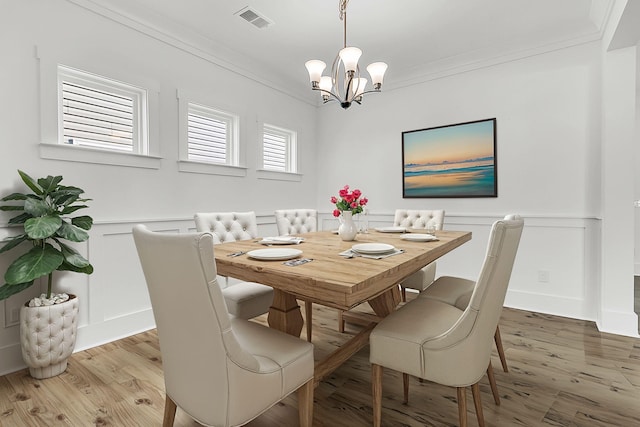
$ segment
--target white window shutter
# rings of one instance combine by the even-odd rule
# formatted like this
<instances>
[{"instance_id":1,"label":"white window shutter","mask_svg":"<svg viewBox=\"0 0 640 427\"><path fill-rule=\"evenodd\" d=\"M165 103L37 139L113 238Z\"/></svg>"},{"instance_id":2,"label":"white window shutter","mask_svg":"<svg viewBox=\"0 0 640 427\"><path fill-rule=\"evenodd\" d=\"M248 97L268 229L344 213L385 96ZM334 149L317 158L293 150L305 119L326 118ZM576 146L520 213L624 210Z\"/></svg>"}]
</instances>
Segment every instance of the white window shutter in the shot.
<instances>
[{"instance_id":1,"label":"white window shutter","mask_svg":"<svg viewBox=\"0 0 640 427\"><path fill-rule=\"evenodd\" d=\"M134 102L132 98L95 89L75 83L62 81L62 103L63 139L65 143L120 151L133 152Z\"/></svg>"}]
</instances>

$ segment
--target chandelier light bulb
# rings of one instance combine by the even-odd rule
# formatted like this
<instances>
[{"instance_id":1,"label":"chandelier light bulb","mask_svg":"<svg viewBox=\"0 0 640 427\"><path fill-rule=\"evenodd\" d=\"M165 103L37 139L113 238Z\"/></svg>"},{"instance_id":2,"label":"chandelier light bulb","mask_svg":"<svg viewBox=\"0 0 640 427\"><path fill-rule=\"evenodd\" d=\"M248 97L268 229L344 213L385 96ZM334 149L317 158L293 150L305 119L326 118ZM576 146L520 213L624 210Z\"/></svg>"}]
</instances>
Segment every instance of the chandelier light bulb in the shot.
<instances>
[{"instance_id":1,"label":"chandelier light bulb","mask_svg":"<svg viewBox=\"0 0 640 427\"><path fill-rule=\"evenodd\" d=\"M356 72L357 68L358 61L363 52L358 48L356 47L344 47L339 53L340 58L344 65L346 72Z\"/></svg>"},{"instance_id":2,"label":"chandelier light bulb","mask_svg":"<svg viewBox=\"0 0 640 427\"><path fill-rule=\"evenodd\" d=\"M323 61L317 60L310 60L305 63L305 67L307 68L311 82L313 87L317 87L322 75L322 73L326 67L326 65Z\"/></svg>"},{"instance_id":3,"label":"chandelier light bulb","mask_svg":"<svg viewBox=\"0 0 640 427\"><path fill-rule=\"evenodd\" d=\"M382 86L384 75L387 69L388 65L383 62L376 62L367 66L367 70L369 73L375 90L379 90Z\"/></svg>"},{"instance_id":4,"label":"chandelier light bulb","mask_svg":"<svg viewBox=\"0 0 640 427\"><path fill-rule=\"evenodd\" d=\"M353 82L353 84L354 98L358 98L362 96L362 95L365 90L368 80L365 78L355 78Z\"/></svg>"}]
</instances>

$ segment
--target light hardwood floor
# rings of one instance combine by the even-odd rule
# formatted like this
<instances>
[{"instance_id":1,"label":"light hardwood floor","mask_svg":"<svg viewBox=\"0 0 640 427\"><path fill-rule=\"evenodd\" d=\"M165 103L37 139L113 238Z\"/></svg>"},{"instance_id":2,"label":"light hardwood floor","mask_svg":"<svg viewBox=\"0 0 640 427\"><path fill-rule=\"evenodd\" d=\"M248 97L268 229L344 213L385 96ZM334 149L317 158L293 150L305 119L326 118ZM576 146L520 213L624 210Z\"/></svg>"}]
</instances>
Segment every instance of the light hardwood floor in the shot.
<instances>
[{"instance_id":1,"label":"light hardwood floor","mask_svg":"<svg viewBox=\"0 0 640 427\"><path fill-rule=\"evenodd\" d=\"M503 373L496 353L492 359L502 402L499 407L494 404L486 378L481 381L481 393L487 426L640 426L640 340L597 332L593 323L505 308L500 325L510 372ZM155 330L95 348L74 354L65 373L47 380L34 380L24 370L0 378L0 426L32 426L161 426L164 401L161 359ZM347 426L352 427L372 425L370 369L368 359L368 348L364 348L315 390L314 425L325 427ZM455 389L415 380L411 382L409 405L402 405L402 375L385 369L383 380L383 426L452 426L458 423ZM317 355L326 353L346 339L336 331L336 311L314 305L314 341ZM249 424L253 427L297 426L297 404L295 393ZM198 425L178 409L175 426ZM470 426L477 425L469 392L468 405ZM347 324L347 332L354 333L359 327Z\"/></svg>"}]
</instances>

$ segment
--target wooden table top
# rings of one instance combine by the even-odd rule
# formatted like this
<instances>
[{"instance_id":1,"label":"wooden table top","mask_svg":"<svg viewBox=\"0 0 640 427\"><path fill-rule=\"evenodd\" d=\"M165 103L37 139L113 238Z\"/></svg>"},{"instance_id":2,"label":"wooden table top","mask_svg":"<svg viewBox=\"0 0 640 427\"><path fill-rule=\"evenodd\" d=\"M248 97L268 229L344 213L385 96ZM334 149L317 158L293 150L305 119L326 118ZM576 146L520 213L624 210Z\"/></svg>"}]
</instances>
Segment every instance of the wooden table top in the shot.
<instances>
[{"instance_id":1,"label":"wooden table top","mask_svg":"<svg viewBox=\"0 0 640 427\"><path fill-rule=\"evenodd\" d=\"M298 245L276 246L280 248L295 248L303 251L301 257L312 258L312 262L296 266L287 266L281 261L265 261L249 258L246 254L235 257L228 257L230 253L267 248L256 240L249 240L223 243L215 246L215 256L218 274L246 281L252 281L264 284L296 296L301 299L345 310L378 296L416 271L471 239L471 231L437 231L438 241L422 242L402 240L400 234L373 231L367 234L358 234L356 241L348 242L342 241L339 236L329 231L316 232L297 235L306 240ZM339 253L349 249L356 243L388 243L405 251L400 254L381 259L370 259L361 257L349 258L341 257Z\"/></svg>"}]
</instances>

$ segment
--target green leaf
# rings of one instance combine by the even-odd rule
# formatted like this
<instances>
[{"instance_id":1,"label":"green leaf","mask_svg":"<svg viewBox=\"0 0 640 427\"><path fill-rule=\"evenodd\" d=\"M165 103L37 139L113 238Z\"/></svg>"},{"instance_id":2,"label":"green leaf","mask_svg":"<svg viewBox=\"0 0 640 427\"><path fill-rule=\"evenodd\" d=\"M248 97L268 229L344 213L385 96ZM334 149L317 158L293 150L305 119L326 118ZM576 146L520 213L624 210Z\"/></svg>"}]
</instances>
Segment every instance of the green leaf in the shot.
<instances>
[{"instance_id":1,"label":"green leaf","mask_svg":"<svg viewBox=\"0 0 640 427\"><path fill-rule=\"evenodd\" d=\"M85 205L76 205L74 206L69 206L65 208L60 213L64 215L72 213L80 209L87 208L89 207Z\"/></svg>"},{"instance_id":2,"label":"green leaf","mask_svg":"<svg viewBox=\"0 0 640 427\"><path fill-rule=\"evenodd\" d=\"M3 206L0 206L0 210L3 211L22 211L24 210L24 206L20 205L21 206L15 205L7 205Z\"/></svg>"},{"instance_id":3,"label":"green leaf","mask_svg":"<svg viewBox=\"0 0 640 427\"><path fill-rule=\"evenodd\" d=\"M0 287L0 300L3 300L33 285L34 281L33 280L28 282L13 285L5 284Z\"/></svg>"},{"instance_id":4,"label":"green leaf","mask_svg":"<svg viewBox=\"0 0 640 427\"><path fill-rule=\"evenodd\" d=\"M93 219L89 216L80 216L72 219L72 224L82 229L87 230L91 229L91 228L93 224Z\"/></svg>"},{"instance_id":5,"label":"green leaf","mask_svg":"<svg viewBox=\"0 0 640 427\"><path fill-rule=\"evenodd\" d=\"M81 255L73 248L57 240L56 241L60 246L66 263L70 264L75 267L80 268L80 269L85 268L90 265L89 261L87 260Z\"/></svg>"},{"instance_id":6,"label":"green leaf","mask_svg":"<svg viewBox=\"0 0 640 427\"><path fill-rule=\"evenodd\" d=\"M24 223L29 219L33 216L27 213L23 213L13 218L12 218L7 222L10 224L22 224Z\"/></svg>"},{"instance_id":7,"label":"green leaf","mask_svg":"<svg viewBox=\"0 0 640 427\"><path fill-rule=\"evenodd\" d=\"M24 207L24 211L30 214L35 217L43 216L49 213L50 209L46 202L42 200L34 199L26 199Z\"/></svg>"},{"instance_id":8,"label":"green leaf","mask_svg":"<svg viewBox=\"0 0 640 427\"><path fill-rule=\"evenodd\" d=\"M20 200L24 200L28 197L27 196L21 193L13 193L0 199L0 201Z\"/></svg>"},{"instance_id":9,"label":"green leaf","mask_svg":"<svg viewBox=\"0 0 640 427\"><path fill-rule=\"evenodd\" d=\"M78 200L78 195L66 194L62 194L64 195L59 195L53 196L52 194L52 198L55 204L59 206L64 206L69 205L73 203Z\"/></svg>"},{"instance_id":10,"label":"green leaf","mask_svg":"<svg viewBox=\"0 0 640 427\"><path fill-rule=\"evenodd\" d=\"M28 239L28 236L25 234L20 234L22 235L6 238L1 242L6 244L1 248L0 249L0 253L5 252L12 249Z\"/></svg>"},{"instance_id":11,"label":"green leaf","mask_svg":"<svg viewBox=\"0 0 640 427\"><path fill-rule=\"evenodd\" d=\"M57 235L70 241L77 242L81 242L86 241L89 237L88 233L82 229L65 221L63 221L56 233Z\"/></svg>"},{"instance_id":12,"label":"green leaf","mask_svg":"<svg viewBox=\"0 0 640 427\"><path fill-rule=\"evenodd\" d=\"M87 274L89 275L93 273L94 269L93 268L90 264L85 267L81 268L76 267L66 262L63 262L58 268L59 271L69 271Z\"/></svg>"},{"instance_id":13,"label":"green leaf","mask_svg":"<svg viewBox=\"0 0 640 427\"><path fill-rule=\"evenodd\" d=\"M59 216L51 216L37 217L26 220L24 225L25 231L31 239L44 239L53 236L61 226L63 221Z\"/></svg>"},{"instance_id":14,"label":"green leaf","mask_svg":"<svg viewBox=\"0 0 640 427\"><path fill-rule=\"evenodd\" d=\"M63 178L62 176L56 176L54 177L50 175L45 178L41 178L37 181L40 186L45 194L48 194L56 190L56 189Z\"/></svg>"},{"instance_id":15,"label":"green leaf","mask_svg":"<svg viewBox=\"0 0 640 427\"><path fill-rule=\"evenodd\" d=\"M42 189L41 189L29 175L19 170L18 171L18 172L20 176L23 181L34 193L38 195L42 195L43 193Z\"/></svg>"},{"instance_id":16,"label":"green leaf","mask_svg":"<svg viewBox=\"0 0 640 427\"><path fill-rule=\"evenodd\" d=\"M4 277L7 284L12 285L16 285L33 280L46 275L56 270L64 261L64 257L62 253L49 244L47 244L43 247L35 247L25 254L16 259L9 267L6 272Z\"/></svg>"}]
</instances>

